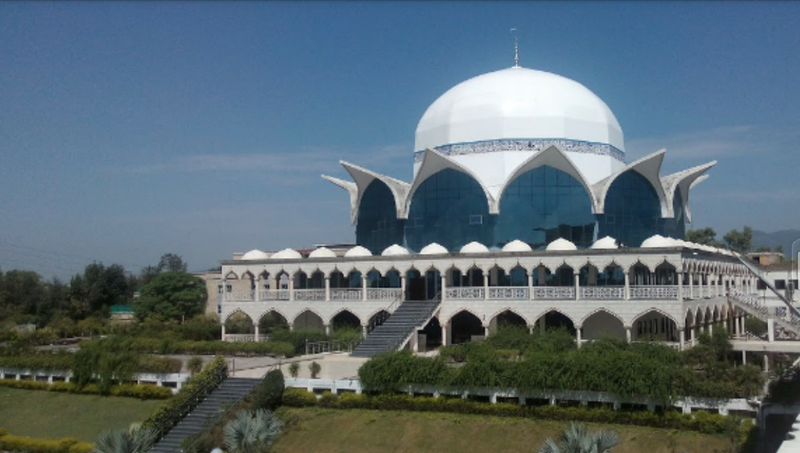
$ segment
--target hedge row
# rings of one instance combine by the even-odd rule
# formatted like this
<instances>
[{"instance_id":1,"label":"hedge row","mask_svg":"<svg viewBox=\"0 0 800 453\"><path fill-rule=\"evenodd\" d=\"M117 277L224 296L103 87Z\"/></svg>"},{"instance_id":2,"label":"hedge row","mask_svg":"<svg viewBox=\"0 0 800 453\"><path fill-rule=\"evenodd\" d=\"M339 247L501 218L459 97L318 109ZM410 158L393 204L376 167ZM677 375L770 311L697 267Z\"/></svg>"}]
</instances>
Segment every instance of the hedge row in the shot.
<instances>
[{"instance_id":1,"label":"hedge row","mask_svg":"<svg viewBox=\"0 0 800 453\"><path fill-rule=\"evenodd\" d=\"M150 338L134 338L129 337L116 339L119 348L135 352L149 354L175 354L198 355L243 355L247 356L260 355L267 355L291 357L295 352L295 348L291 343L281 341L249 342L196 341ZM109 341L107 340L90 340L94 342Z\"/></svg>"},{"instance_id":2,"label":"hedge row","mask_svg":"<svg viewBox=\"0 0 800 453\"><path fill-rule=\"evenodd\" d=\"M27 453L91 453L93 450L93 445L89 443L83 443L73 438L65 438L57 440L39 439L18 436L8 435L6 431L0 429L0 450L9 451L23 451Z\"/></svg>"},{"instance_id":3,"label":"hedge row","mask_svg":"<svg viewBox=\"0 0 800 453\"><path fill-rule=\"evenodd\" d=\"M78 394L85 394L98 395L102 393L98 385L92 384L81 386L71 382L55 382L51 384L45 382L26 380L0 379L0 386L18 389L31 390L37 390ZM163 399L171 398L173 394L171 389L150 384L142 384L138 385L128 384L124 384L111 387L110 394L112 396L137 398L142 400Z\"/></svg>"},{"instance_id":4,"label":"hedge row","mask_svg":"<svg viewBox=\"0 0 800 453\"><path fill-rule=\"evenodd\" d=\"M203 370L189 380L182 386L181 390L163 405L158 408L142 423L142 427L160 431L165 428L173 426L180 421L183 415L178 413L177 409L186 403L190 406L198 405L215 386L219 384L220 375L227 366L225 360L220 356L216 356L215 359L208 363Z\"/></svg>"},{"instance_id":5,"label":"hedge row","mask_svg":"<svg viewBox=\"0 0 800 453\"><path fill-rule=\"evenodd\" d=\"M10 355L0 356L0 368L36 370L39 371L62 371L73 370L74 366L75 354L62 352L60 353L39 353L20 355ZM166 374L171 373L179 373L182 368L182 362L178 359L163 357L141 356L137 358L136 371L144 373Z\"/></svg>"},{"instance_id":6,"label":"hedge row","mask_svg":"<svg viewBox=\"0 0 800 453\"><path fill-rule=\"evenodd\" d=\"M511 417L524 417L560 421L577 421L621 424L695 431L708 434L721 434L729 431L733 422L735 429L744 429L747 424L736 418L700 411L687 415L671 410L659 412L624 410L615 410L608 408L591 408L587 406L567 407L554 405L538 406L525 406L507 403L488 404L457 397L431 397L390 394L370 395L347 393L338 396L327 392L319 399L312 393L302 389L288 389L283 396L283 404L287 406L300 407L318 406L327 408L348 409L393 410L423 412L440 412Z\"/></svg>"}]
</instances>

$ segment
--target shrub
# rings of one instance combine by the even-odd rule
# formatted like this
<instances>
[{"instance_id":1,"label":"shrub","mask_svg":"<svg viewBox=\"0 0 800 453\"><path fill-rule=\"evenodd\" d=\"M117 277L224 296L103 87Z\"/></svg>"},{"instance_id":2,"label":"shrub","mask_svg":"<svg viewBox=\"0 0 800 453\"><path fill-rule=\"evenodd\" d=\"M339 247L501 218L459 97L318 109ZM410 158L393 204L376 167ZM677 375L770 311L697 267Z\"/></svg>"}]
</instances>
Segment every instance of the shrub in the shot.
<instances>
[{"instance_id":1,"label":"shrub","mask_svg":"<svg viewBox=\"0 0 800 453\"><path fill-rule=\"evenodd\" d=\"M89 384L81 386L71 382L55 382L51 384L44 382L3 379L5 380L0 380L0 386L26 390L39 390L55 392L81 394L102 394L101 390L96 384ZM144 384L138 385L126 384L124 385L112 386L106 394L113 396L138 398L143 400L156 399L167 399L172 397L172 391L166 387L160 387L150 384Z\"/></svg>"},{"instance_id":2,"label":"shrub","mask_svg":"<svg viewBox=\"0 0 800 453\"><path fill-rule=\"evenodd\" d=\"M0 437L2 437L8 435L8 432L6 430L2 429L0 429Z\"/></svg>"},{"instance_id":3,"label":"shrub","mask_svg":"<svg viewBox=\"0 0 800 453\"><path fill-rule=\"evenodd\" d=\"M321 370L321 366L315 361L314 361L310 364L309 365L309 369L311 376L312 379L316 379Z\"/></svg>"},{"instance_id":4,"label":"shrub","mask_svg":"<svg viewBox=\"0 0 800 453\"><path fill-rule=\"evenodd\" d=\"M329 408L334 408L338 407L339 400L338 396L333 394L329 391L325 391L321 396L318 401L318 405L322 407Z\"/></svg>"},{"instance_id":5,"label":"shrub","mask_svg":"<svg viewBox=\"0 0 800 453\"><path fill-rule=\"evenodd\" d=\"M69 453L71 447L78 443L77 439L71 438L67 438L56 440L39 439L9 435L0 437L0 449L8 451L23 451L29 453Z\"/></svg>"},{"instance_id":6,"label":"shrub","mask_svg":"<svg viewBox=\"0 0 800 453\"><path fill-rule=\"evenodd\" d=\"M253 409L262 409L275 410L281 403L285 387L283 373L279 370L272 370L266 374L264 378L256 387L253 394Z\"/></svg>"},{"instance_id":7,"label":"shrub","mask_svg":"<svg viewBox=\"0 0 800 453\"><path fill-rule=\"evenodd\" d=\"M299 373L300 366L298 362L293 362L289 365L288 369L290 374L292 378L297 378L297 377Z\"/></svg>"},{"instance_id":8,"label":"shrub","mask_svg":"<svg viewBox=\"0 0 800 453\"><path fill-rule=\"evenodd\" d=\"M187 363L187 367L191 374L194 375L202 370L203 362L202 358L198 356L192 356Z\"/></svg>"},{"instance_id":9,"label":"shrub","mask_svg":"<svg viewBox=\"0 0 800 453\"><path fill-rule=\"evenodd\" d=\"M316 396L312 393L304 389L299 389L295 388L286 390L283 395L283 404L287 406L296 407L305 407L316 406L318 402Z\"/></svg>"},{"instance_id":10,"label":"shrub","mask_svg":"<svg viewBox=\"0 0 800 453\"><path fill-rule=\"evenodd\" d=\"M91 453L95 450L93 444L83 442L79 442L69 447L68 453Z\"/></svg>"}]
</instances>

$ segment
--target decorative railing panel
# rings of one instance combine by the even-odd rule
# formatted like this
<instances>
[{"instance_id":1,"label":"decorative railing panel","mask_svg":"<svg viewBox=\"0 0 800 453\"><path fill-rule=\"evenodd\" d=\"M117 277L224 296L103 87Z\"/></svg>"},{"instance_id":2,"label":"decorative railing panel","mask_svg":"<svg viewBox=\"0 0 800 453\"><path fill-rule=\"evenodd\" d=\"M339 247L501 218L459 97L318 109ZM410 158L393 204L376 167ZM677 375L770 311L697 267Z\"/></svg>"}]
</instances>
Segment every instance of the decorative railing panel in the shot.
<instances>
[{"instance_id":1,"label":"decorative railing panel","mask_svg":"<svg viewBox=\"0 0 800 453\"><path fill-rule=\"evenodd\" d=\"M362 289L357 289L350 288L348 289L330 289L330 296L331 300L338 301L349 301L362 300Z\"/></svg>"},{"instance_id":2,"label":"decorative railing panel","mask_svg":"<svg viewBox=\"0 0 800 453\"><path fill-rule=\"evenodd\" d=\"M254 301L254 291L236 291L234 292L230 292L226 293L226 301Z\"/></svg>"},{"instance_id":3,"label":"decorative railing panel","mask_svg":"<svg viewBox=\"0 0 800 453\"><path fill-rule=\"evenodd\" d=\"M402 294L402 288L367 288L367 300L393 300L401 298Z\"/></svg>"},{"instance_id":4,"label":"decorative railing panel","mask_svg":"<svg viewBox=\"0 0 800 453\"><path fill-rule=\"evenodd\" d=\"M489 299L496 300L527 300L529 297L529 288L525 287L489 287Z\"/></svg>"},{"instance_id":5,"label":"decorative railing panel","mask_svg":"<svg viewBox=\"0 0 800 453\"><path fill-rule=\"evenodd\" d=\"M541 287L534 287L534 299L541 299L568 300L575 299L575 288L571 286L569 287L552 287L545 286Z\"/></svg>"},{"instance_id":6,"label":"decorative railing panel","mask_svg":"<svg viewBox=\"0 0 800 453\"><path fill-rule=\"evenodd\" d=\"M325 301L325 289L298 289L294 291L294 299L300 301Z\"/></svg>"},{"instance_id":7,"label":"decorative railing panel","mask_svg":"<svg viewBox=\"0 0 800 453\"><path fill-rule=\"evenodd\" d=\"M606 300L619 300L624 299L624 286L591 286L587 287L580 287L580 297L583 299Z\"/></svg>"},{"instance_id":8,"label":"decorative railing panel","mask_svg":"<svg viewBox=\"0 0 800 453\"><path fill-rule=\"evenodd\" d=\"M634 285L630 287L630 299L678 299L678 289L676 285L672 285L654 286L650 285L644 286Z\"/></svg>"},{"instance_id":9,"label":"decorative railing panel","mask_svg":"<svg viewBox=\"0 0 800 453\"><path fill-rule=\"evenodd\" d=\"M484 287L455 287L453 288L447 288L446 295L447 299L484 299Z\"/></svg>"},{"instance_id":10,"label":"decorative railing panel","mask_svg":"<svg viewBox=\"0 0 800 453\"><path fill-rule=\"evenodd\" d=\"M264 290L259 293L259 300L263 301L284 300L289 300L289 290Z\"/></svg>"}]
</instances>

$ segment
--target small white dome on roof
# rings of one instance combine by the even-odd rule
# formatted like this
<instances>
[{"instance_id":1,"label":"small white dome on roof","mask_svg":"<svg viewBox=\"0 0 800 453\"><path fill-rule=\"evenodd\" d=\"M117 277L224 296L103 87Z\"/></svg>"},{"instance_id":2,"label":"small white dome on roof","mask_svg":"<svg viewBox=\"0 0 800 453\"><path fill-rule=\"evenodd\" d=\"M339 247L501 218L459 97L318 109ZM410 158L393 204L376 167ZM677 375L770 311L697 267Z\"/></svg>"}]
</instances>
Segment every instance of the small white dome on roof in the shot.
<instances>
[{"instance_id":1,"label":"small white dome on roof","mask_svg":"<svg viewBox=\"0 0 800 453\"><path fill-rule=\"evenodd\" d=\"M675 245L671 238L667 238L660 235L656 234L644 240L641 245L642 248L654 248L671 247Z\"/></svg>"},{"instance_id":2,"label":"small white dome on roof","mask_svg":"<svg viewBox=\"0 0 800 453\"><path fill-rule=\"evenodd\" d=\"M434 243L429 244L420 250L419 255L430 255L445 254L449 253L447 249L439 244L434 242Z\"/></svg>"},{"instance_id":3,"label":"small white dome on roof","mask_svg":"<svg viewBox=\"0 0 800 453\"><path fill-rule=\"evenodd\" d=\"M302 259L302 255L295 250L290 248L286 248L272 255L269 259Z\"/></svg>"},{"instance_id":4,"label":"small white dome on roof","mask_svg":"<svg viewBox=\"0 0 800 453\"><path fill-rule=\"evenodd\" d=\"M244 254L241 258L243 260L258 260L270 258L268 254L260 250L256 249L254 249Z\"/></svg>"},{"instance_id":5,"label":"small white dome on roof","mask_svg":"<svg viewBox=\"0 0 800 453\"><path fill-rule=\"evenodd\" d=\"M577 246L572 242L562 238L558 238L547 245L546 250L551 251L558 251L577 250Z\"/></svg>"},{"instance_id":6,"label":"small white dome on roof","mask_svg":"<svg viewBox=\"0 0 800 453\"><path fill-rule=\"evenodd\" d=\"M369 250L362 246L355 246L346 252L344 256L347 257L368 257L373 255Z\"/></svg>"},{"instance_id":7,"label":"small white dome on roof","mask_svg":"<svg viewBox=\"0 0 800 453\"><path fill-rule=\"evenodd\" d=\"M606 236L600 239L599 239L593 243L590 247L590 249L603 250L618 249L619 247L616 240L610 236Z\"/></svg>"},{"instance_id":8,"label":"small white dome on roof","mask_svg":"<svg viewBox=\"0 0 800 453\"><path fill-rule=\"evenodd\" d=\"M502 247L502 252L527 252L532 251L532 248L526 243L520 240L513 240Z\"/></svg>"},{"instance_id":9,"label":"small white dome on roof","mask_svg":"<svg viewBox=\"0 0 800 453\"><path fill-rule=\"evenodd\" d=\"M478 242L473 241L465 245L460 249L460 253L464 254L477 253L487 253L489 252L488 248L484 245Z\"/></svg>"},{"instance_id":10,"label":"small white dome on roof","mask_svg":"<svg viewBox=\"0 0 800 453\"><path fill-rule=\"evenodd\" d=\"M397 244L393 244L382 251L381 256L392 256L407 255L409 254L408 250L401 246Z\"/></svg>"},{"instance_id":11,"label":"small white dome on roof","mask_svg":"<svg viewBox=\"0 0 800 453\"><path fill-rule=\"evenodd\" d=\"M325 247L320 247L310 253L308 258L334 258L337 256L335 252Z\"/></svg>"}]
</instances>

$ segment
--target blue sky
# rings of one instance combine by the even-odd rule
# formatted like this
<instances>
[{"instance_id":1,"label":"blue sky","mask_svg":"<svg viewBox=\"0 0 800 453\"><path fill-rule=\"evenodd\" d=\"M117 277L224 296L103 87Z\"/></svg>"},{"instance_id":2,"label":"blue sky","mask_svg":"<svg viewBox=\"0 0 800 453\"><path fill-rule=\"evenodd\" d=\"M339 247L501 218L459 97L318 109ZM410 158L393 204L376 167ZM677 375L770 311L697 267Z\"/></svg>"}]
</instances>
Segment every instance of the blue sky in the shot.
<instances>
[{"instance_id":1,"label":"blue sky","mask_svg":"<svg viewBox=\"0 0 800 453\"><path fill-rule=\"evenodd\" d=\"M800 153L800 37L796 25L799 2L588 2L402 2L0 2L0 217L0 267L33 269L44 275L68 277L93 260L122 264L134 272L170 251L182 255L194 270L209 268L236 252L354 241L346 194L318 177L322 173L346 177L338 162L341 158L408 181L411 177L414 130L426 107L450 87L473 76L511 66L513 51L509 27L518 28L522 65L576 79L606 101L624 129L629 161L664 147L668 149L663 174L718 159L707 180L692 193L694 227L712 226L720 233L746 224L768 231L800 227L797 181Z\"/></svg>"}]
</instances>

